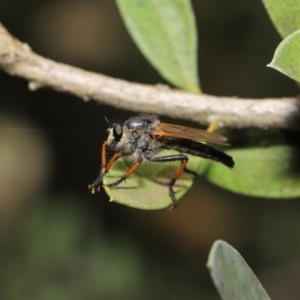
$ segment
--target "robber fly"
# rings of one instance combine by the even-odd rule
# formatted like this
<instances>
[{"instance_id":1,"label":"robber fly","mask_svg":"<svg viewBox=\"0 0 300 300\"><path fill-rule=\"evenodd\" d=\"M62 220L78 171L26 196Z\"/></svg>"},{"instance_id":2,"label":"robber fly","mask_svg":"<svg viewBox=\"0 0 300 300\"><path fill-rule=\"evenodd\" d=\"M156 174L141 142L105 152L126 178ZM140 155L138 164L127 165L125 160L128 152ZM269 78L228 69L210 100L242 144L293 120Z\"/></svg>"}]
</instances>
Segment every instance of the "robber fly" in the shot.
<instances>
[{"instance_id":1,"label":"robber fly","mask_svg":"<svg viewBox=\"0 0 300 300\"><path fill-rule=\"evenodd\" d=\"M181 163L174 175L168 183L169 193L172 203L171 210L177 206L177 202L173 187L176 181L180 176L182 172L194 173L186 168L189 158L184 153L201 157L219 162L233 169L234 163L232 157L217 149L205 144L206 142L213 144L226 145L227 138L207 131L191 128L173 124L163 123L155 116L150 116L138 116L130 118L124 123L109 123L108 133L108 137L102 146L102 160L100 173L96 180L88 187L93 194L100 189L104 176L108 173L115 161L121 157L134 156L136 161L128 170L124 175L114 182L107 184L108 187L114 188L127 178L146 160L160 163L177 161ZM158 154L165 149L169 149L179 151L176 155L159 156ZM107 162L107 150L114 153L110 160Z\"/></svg>"}]
</instances>

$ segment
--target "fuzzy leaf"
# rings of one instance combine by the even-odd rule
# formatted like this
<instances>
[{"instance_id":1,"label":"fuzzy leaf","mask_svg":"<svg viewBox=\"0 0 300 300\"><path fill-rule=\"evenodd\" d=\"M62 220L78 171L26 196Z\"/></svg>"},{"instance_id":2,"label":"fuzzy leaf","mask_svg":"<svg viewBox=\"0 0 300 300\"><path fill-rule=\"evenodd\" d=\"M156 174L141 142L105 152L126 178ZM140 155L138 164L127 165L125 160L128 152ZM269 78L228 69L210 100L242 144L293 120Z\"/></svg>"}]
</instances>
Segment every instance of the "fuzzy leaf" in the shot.
<instances>
[{"instance_id":1,"label":"fuzzy leaf","mask_svg":"<svg viewBox=\"0 0 300 300\"><path fill-rule=\"evenodd\" d=\"M275 146L234 149L227 150L227 153L233 157L235 162L234 170L230 170L217 163L212 163L203 173L210 181L231 191L249 196L282 199L300 197L300 175L294 167L295 165L294 154L298 148L287 146L279 145Z\"/></svg>"},{"instance_id":2,"label":"fuzzy leaf","mask_svg":"<svg viewBox=\"0 0 300 300\"><path fill-rule=\"evenodd\" d=\"M152 162L144 161L138 168L128 179L116 187L111 189L105 186L104 187L111 200L115 202L136 208L150 210L160 209L171 206L172 204L169 194L168 183L174 175L180 164L179 162L163 163ZM121 158L115 162L109 172L104 178L104 185L113 182L118 179L127 172L130 167L135 163L135 159L132 156L127 158ZM185 194L192 184L194 176L191 174L183 172L177 181L174 187L177 200L178 200ZM190 156L188 168L198 173L200 170L203 159L194 156ZM179 154L176 151L166 150L160 153L160 156L175 154Z\"/></svg>"},{"instance_id":3,"label":"fuzzy leaf","mask_svg":"<svg viewBox=\"0 0 300 300\"><path fill-rule=\"evenodd\" d=\"M274 25L279 33L283 38L287 36L300 28L300 0L263 0L266 9Z\"/></svg>"},{"instance_id":4,"label":"fuzzy leaf","mask_svg":"<svg viewBox=\"0 0 300 300\"><path fill-rule=\"evenodd\" d=\"M275 69L300 83L300 30L298 30L291 34L282 41L277 48L271 63L267 66Z\"/></svg>"},{"instance_id":5,"label":"fuzzy leaf","mask_svg":"<svg viewBox=\"0 0 300 300\"><path fill-rule=\"evenodd\" d=\"M186 0L116 0L121 14L128 30L140 50L163 77L174 85L192 92L200 92L197 68L197 36L195 19L190 1Z\"/></svg>"},{"instance_id":6,"label":"fuzzy leaf","mask_svg":"<svg viewBox=\"0 0 300 300\"><path fill-rule=\"evenodd\" d=\"M213 245L210 252L207 265L211 275L211 277L220 295L223 300L236 299L251 300L255 299L260 300L271 300L253 272L239 253L235 249L225 242L221 240L217 240Z\"/></svg>"}]
</instances>

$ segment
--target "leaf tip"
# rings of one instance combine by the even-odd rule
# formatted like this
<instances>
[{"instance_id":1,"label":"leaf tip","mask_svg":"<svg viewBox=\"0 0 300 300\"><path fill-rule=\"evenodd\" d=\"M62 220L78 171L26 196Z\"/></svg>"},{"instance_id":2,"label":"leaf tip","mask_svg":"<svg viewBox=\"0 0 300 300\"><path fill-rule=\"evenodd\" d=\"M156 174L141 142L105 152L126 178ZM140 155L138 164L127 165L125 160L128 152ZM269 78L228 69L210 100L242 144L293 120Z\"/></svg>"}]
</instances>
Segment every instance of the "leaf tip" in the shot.
<instances>
[{"instance_id":1,"label":"leaf tip","mask_svg":"<svg viewBox=\"0 0 300 300\"><path fill-rule=\"evenodd\" d=\"M208 258L208 260L206 266L209 270L211 269L213 264L213 260L217 251L220 247L225 244L225 245L229 245L227 243L222 240L216 240L213 244L210 251Z\"/></svg>"}]
</instances>

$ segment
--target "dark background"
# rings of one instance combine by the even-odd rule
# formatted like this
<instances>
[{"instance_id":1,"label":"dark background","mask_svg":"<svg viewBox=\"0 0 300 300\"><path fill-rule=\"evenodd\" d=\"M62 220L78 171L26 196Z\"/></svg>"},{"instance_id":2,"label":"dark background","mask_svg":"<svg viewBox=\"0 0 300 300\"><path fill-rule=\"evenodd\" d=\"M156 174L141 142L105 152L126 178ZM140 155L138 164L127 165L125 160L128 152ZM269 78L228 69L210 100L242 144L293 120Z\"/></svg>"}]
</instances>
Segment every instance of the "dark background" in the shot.
<instances>
[{"instance_id":1,"label":"dark background","mask_svg":"<svg viewBox=\"0 0 300 300\"><path fill-rule=\"evenodd\" d=\"M260 279L272 299L298 299L300 272L298 261L300 257L300 203L296 200L286 201L258 199L237 195L212 185L201 178L197 179L192 188L180 202L177 210L171 214L167 209L160 211L141 211L108 202L106 193L91 195L86 188L99 171L99 149L106 136L106 124L104 117L126 120L132 113L92 103L87 103L73 96L45 89L29 93L26 81L0 73L0 298L5 299L198 299L219 299L205 266L210 247L216 239L223 239L232 245L241 253ZM29 44L34 51L43 56L89 70L135 82L154 84L165 82L142 56L126 31L114 2L109 0L80 0L32 1L0 0L0 20L7 29L20 40ZM199 40L199 68L201 85L204 92L215 95L259 98L293 96L299 93L294 83L276 71L266 68L280 39L272 25L260 0L233 1L202 0L193 2L197 20Z\"/></svg>"}]
</instances>

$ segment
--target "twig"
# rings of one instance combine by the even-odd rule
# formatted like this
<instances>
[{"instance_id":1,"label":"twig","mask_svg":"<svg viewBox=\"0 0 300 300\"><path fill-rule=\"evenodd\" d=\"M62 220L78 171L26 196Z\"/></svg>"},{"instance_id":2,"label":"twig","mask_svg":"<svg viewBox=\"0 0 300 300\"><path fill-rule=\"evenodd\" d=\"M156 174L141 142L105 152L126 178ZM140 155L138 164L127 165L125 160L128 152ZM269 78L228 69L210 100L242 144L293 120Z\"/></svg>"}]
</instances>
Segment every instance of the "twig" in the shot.
<instances>
[{"instance_id":1,"label":"twig","mask_svg":"<svg viewBox=\"0 0 300 300\"><path fill-rule=\"evenodd\" d=\"M87 101L92 99L100 103L140 113L154 113L180 119L190 120L206 125L217 121L221 126L235 128L255 127L264 128L279 128L300 129L300 100L296 98L260 99L242 99L231 97L218 97L204 94L198 95L177 90L161 85L153 86L133 83L86 71L41 57L33 52L27 44L22 43L11 36L0 23L0 67L6 72L12 75L21 77L28 80L30 90L36 90L42 87L50 87L56 90L71 93Z\"/></svg>"}]
</instances>

